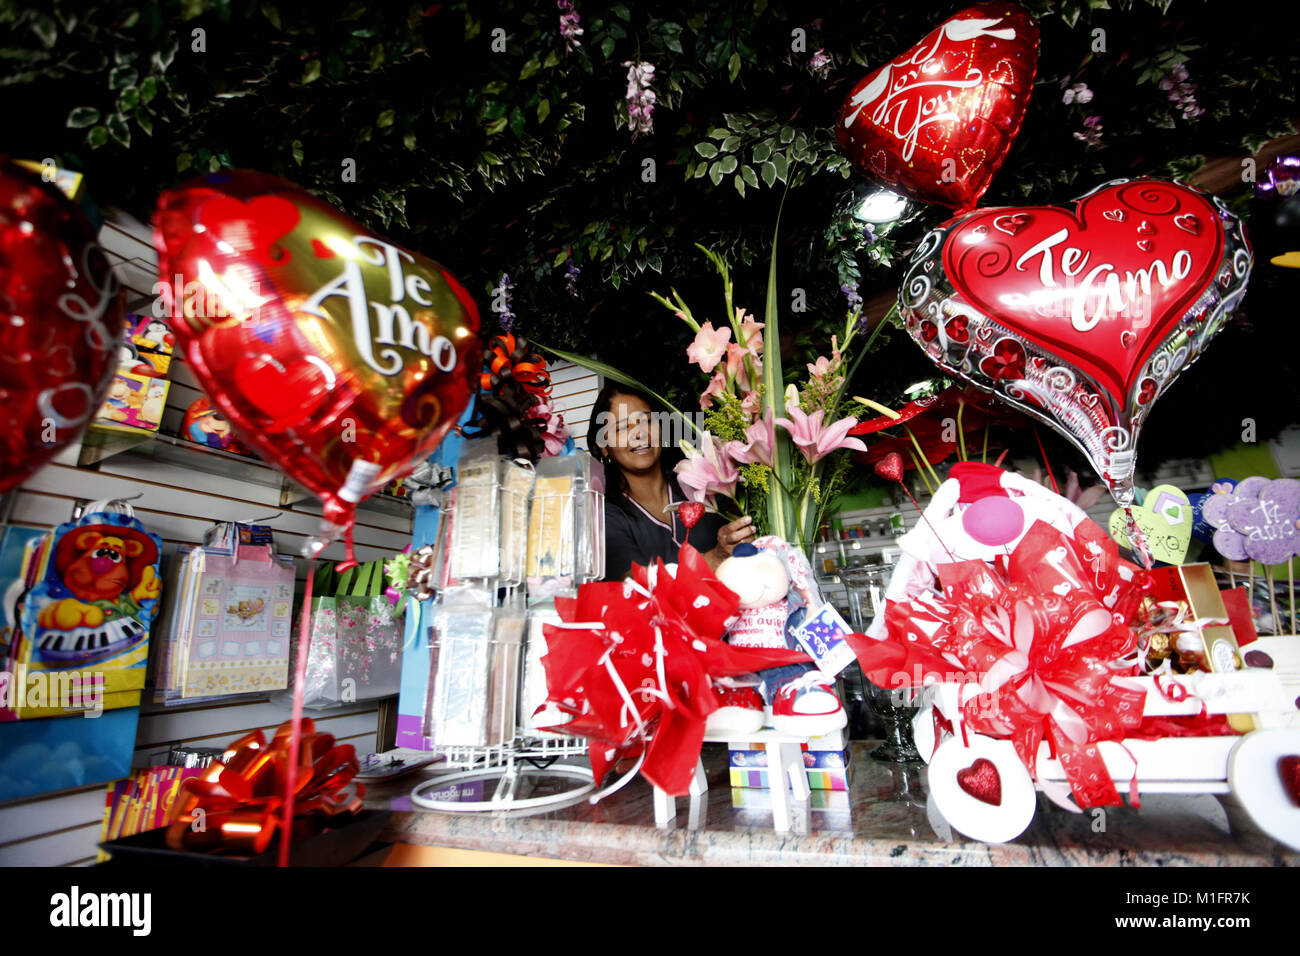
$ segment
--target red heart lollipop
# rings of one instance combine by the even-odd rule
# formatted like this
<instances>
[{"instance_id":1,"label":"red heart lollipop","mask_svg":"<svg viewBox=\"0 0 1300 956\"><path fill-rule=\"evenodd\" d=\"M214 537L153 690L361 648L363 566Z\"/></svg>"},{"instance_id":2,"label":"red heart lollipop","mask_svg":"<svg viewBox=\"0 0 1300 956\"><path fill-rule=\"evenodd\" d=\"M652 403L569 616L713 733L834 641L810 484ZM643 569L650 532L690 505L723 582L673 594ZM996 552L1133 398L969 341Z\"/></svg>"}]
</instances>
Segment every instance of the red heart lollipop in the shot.
<instances>
[{"instance_id":1,"label":"red heart lollipop","mask_svg":"<svg viewBox=\"0 0 1300 956\"><path fill-rule=\"evenodd\" d=\"M982 757L975 760L969 767L959 771L956 776L958 786L969 795L980 801L993 806L1001 806L1001 784L999 771L992 761Z\"/></svg>"},{"instance_id":2,"label":"red heart lollipop","mask_svg":"<svg viewBox=\"0 0 1300 956\"><path fill-rule=\"evenodd\" d=\"M901 483L903 479L904 469L901 457L896 451L887 455L875 464L875 473L879 476L893 482Z\"/></svg>"},{"instance_id":3,"label":"red heart lollipop","mask_svg":"<svg viewBox=\"0 0 1300 956\"><path fill-rule=\"evenodd\" d=\"M702 503L696 502L688 502L681 505L678 509L678 515L684 525L688 530L694 528L705 513L705 507Z\"/></svg>"}]
</instances>

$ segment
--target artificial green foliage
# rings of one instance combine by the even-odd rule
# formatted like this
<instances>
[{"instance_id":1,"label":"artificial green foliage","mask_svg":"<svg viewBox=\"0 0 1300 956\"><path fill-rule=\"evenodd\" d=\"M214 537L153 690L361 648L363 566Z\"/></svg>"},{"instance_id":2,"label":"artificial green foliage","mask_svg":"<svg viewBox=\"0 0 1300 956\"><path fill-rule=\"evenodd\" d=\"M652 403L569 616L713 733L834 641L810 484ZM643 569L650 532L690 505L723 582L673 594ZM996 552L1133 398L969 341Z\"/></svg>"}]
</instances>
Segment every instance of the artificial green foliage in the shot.
<instances>
[{"instance_id":1,"label":"artificial green foliage","mask_svg":"<svg viewBox=\"0 0 1300 956\"><path fill-rule=\"evenodd\" d=\"M167 0L157 3L44 1L0 5L0 115L5 115L3 151L82 169L95 197L147 218L160 191L190 176L233 167L261 169L300 183L367 225L446 264L487 304L502 272L514 282L512 310L529 338L630 369L681 405L695 401L682 356L690 331L661 322L645 292L672 286L694 303L715 292L710 266L693 249L700 242L730 262L738 288L754 293L767 283L772 225L784 195L777 287L782 350L792 371L824 350L847 310L841 286L859 284L862 297L893 287L914 241L948 213L932 206L886 235L867 235L847 214L866 180L836 151L832 130L843 97L868 69L899 53L964 4L692 0L642 5L577 0L583 33L577 47L564 40L554 2L490 2L396 5L334 0L298 4L237 0ZM1299 115L1300 46L1284 23L1272 30L1265 11L1203 0L1024 0L1042 29L1040 71L1024 129L984 203L1062 202L1109 177L1189 174L1208 156L1242 156L1291 129L1289 118ZM852 390L884 398L933 370L917 349L886 334ZM654 64L654 131L631 133L625 101L628 62ZM1189 71L1203 115L1188 120L1159 84L1179 63ZM1087 104L1063 102L1064 90L1082 82L1094 94ZM1089 116L1101 117L1095 143L1077 137ZM355 182L343 178L347 160L355 160Z\"/></svg>"}]
</instances>

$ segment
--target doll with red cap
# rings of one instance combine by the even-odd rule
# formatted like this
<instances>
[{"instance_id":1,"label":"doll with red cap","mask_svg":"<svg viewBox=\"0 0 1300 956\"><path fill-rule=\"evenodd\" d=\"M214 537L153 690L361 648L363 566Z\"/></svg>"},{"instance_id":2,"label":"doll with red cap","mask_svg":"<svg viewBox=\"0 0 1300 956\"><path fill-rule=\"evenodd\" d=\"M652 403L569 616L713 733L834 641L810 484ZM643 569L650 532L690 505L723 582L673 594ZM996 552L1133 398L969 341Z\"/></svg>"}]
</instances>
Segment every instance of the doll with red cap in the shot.
<instances>
[{"instance_id":1,"label":"doll with red cap","mask_svg":"<svg viewBox=\"0 0 1300 956\"><path fill-rule=\"evenodd\" d=\"M992 561L1009 555L1035 522L1041 520L1069 535L1087 515L1078 506L1024 476L981 462L960 462L951 466L949 479L942 483L913 529L897 540L902 553L884 596L887 601L902 601L936 588L938 564L966 560ZM868 637L883 638L886 618L882 610L867 630Z\"/></svg>"}]
</instances>

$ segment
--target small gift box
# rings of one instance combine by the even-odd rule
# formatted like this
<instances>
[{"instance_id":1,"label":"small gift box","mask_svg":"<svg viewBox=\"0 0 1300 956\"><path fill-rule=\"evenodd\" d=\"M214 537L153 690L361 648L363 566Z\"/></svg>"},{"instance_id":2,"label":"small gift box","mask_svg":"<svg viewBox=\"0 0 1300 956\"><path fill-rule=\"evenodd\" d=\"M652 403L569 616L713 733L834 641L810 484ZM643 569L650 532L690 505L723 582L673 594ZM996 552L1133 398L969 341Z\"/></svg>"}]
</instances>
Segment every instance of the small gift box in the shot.
<instances>
[{"instance_id":1,"label":"small gift box","mask_svg":"<svg viewBox=\"0 0 1300 956\"><path fill-rule=\"evenodd\" d=\"M1157 569L1149 572L1152 583L1149 596L1157 602L1174 602L1187 606L1187 618L1198 625L1189 634L1200 637L1194 650L1187 648L1187 641L1178 641L1178 649L1185 654L1193 654L1200 665L1212 672L1238 671L1242 666L1239 647L1222 594L1217 586L1211 566L1205 562Z\"/></svg>"}]
</instances>

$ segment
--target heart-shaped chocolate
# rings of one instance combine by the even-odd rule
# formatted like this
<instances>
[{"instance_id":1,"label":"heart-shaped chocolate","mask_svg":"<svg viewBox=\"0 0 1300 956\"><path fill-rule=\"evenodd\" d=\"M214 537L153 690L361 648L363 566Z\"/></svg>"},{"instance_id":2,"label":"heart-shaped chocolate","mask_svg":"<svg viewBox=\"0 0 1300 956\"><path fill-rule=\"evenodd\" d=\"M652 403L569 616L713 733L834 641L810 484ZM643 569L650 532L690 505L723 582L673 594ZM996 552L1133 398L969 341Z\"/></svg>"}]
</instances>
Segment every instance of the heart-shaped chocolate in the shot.
<instances>
[{"instance_id":1,"label":"heart-shaped chocolate","mask_svg":"<svg viewBox=\"0 0 1300 956\"><path fill-rule=\"evenodd\" d=\"M980 801L993 806L1000 806L1002 801L1001 780L997 767L991 760L982 757L977 759L968 767L957 772L956 777L958 786L969 795Z\"/></svg>"},{"instance_id":2,"label":"heart-shaped chocolate","mask_svg":"<svg viewBox=\"0 0 1300 956\"><path fill-rule=\"evenodd\" d=\"M1039 32L1035 20L1013 2L986 2L958 11L911 48L867 74L849 93L836 124L839 146L853 162L900 193L925 202L937 202L955 208L973 208L1002 163L1023 122L1036 74Z\"/></svg>"}]
</instances>

